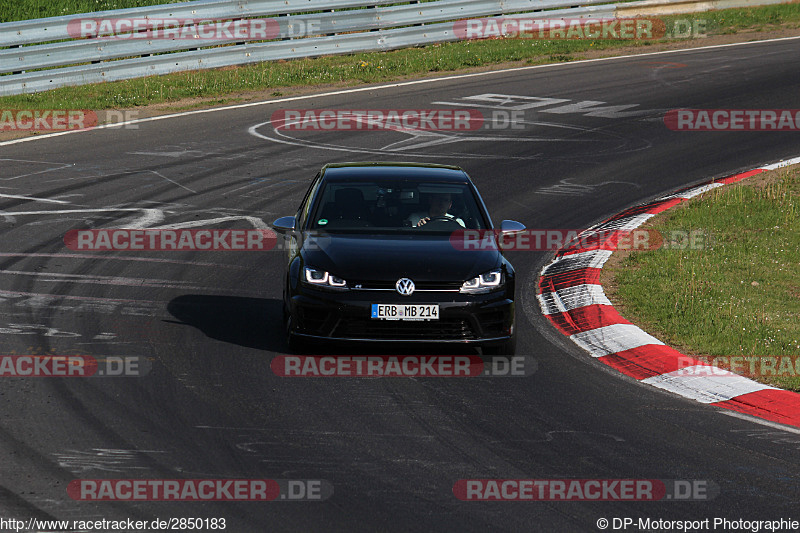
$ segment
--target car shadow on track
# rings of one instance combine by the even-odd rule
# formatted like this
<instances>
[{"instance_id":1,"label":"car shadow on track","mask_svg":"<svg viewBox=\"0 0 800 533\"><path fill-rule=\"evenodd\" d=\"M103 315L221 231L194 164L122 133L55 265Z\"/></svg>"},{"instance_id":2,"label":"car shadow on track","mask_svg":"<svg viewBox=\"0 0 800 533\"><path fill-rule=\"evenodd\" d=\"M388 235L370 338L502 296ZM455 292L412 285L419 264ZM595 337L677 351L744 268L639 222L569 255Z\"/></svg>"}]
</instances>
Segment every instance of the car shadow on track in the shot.
<instances>
[{"instance_id":1,"label":"car shadow on track","mask_svg":"<svg viewBox=\"0 0 800 533\"><path fill-rule=\"evenodd\" d=\"M212 295L183 295L175 298L168 303L167 309L178 321L198 329L210 338L250 348L279 352L286 352L288 348L282 324L282 302L278 299L270 299Z\"/></svg>"},{"instance_id":2,"label":"car shadow on track","mask_svg":"<svg viewBox=\"0 0 800 533\"><path fill-rule=\"evenodd\" d=\"M170 301L166 308L179 322L196 328L211 338L249 348L281 353L290 353L284 331L281 300L214 295L183 295ZM460 355L474 355L479 353L475 347L464 345L417 343L374 343L328 342L321 341L309 344L302 353L317 355L431 355L435 354Z\"/></svg>"}]
</instances>

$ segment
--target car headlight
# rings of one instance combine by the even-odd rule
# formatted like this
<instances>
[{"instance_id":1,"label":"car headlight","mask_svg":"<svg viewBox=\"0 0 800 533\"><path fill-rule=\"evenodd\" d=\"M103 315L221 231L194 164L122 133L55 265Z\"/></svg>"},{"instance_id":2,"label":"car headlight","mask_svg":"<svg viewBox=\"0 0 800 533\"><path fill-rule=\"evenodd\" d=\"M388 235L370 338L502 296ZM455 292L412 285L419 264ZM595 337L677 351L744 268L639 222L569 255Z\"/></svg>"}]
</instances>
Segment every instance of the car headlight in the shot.
<instances>
[{"instance_id":1,"label":"car headlight","mask_svg":"<svg viewBox=\"0 0 800 533\"><path fill-rule=\"evenodd\" d=\"M337 289L347 289L347 284L345 280L330 274L326 271L321 270L309 267L304 267L304 274L303 278L306 283L316 286Z\"/></svg>"},{"instance_id":2,"label":"car headlight","mask_svg":"<svg viewBox=\"0 0 800 533\"><path fill-rule=\"evenodd\" d=\"M498 269L480 275L463 283L459 292L466 293L476 293L489 292L502 286L504 284L502 271Z\"/></svg>"}]
</instances>

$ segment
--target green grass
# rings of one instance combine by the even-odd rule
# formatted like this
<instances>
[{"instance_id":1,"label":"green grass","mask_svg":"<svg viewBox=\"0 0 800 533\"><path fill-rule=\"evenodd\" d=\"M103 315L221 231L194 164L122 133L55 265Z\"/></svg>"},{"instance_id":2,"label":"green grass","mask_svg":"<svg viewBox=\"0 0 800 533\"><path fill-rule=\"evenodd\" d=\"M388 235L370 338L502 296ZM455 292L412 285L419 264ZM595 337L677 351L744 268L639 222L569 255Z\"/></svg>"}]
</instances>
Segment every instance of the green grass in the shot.
<instances>
[{"instance_id":1,"label":"green grass","mask_svg":"<svg viewBox=\"0 0 800 533\"><path fill-rule=\"evenodd\" d=\"M0 97L0 107L9 108L20 106L27 108L75 108L98 109L131 107L195 97L218 97L244 91L257 91L280 88L343 83L350 84L375 83L432 72L444 72L511 61L526 61L530 64L569 60L573 54L592 49L612 48L614 44L631 44L626 42L550 41L491 40L451 43L386 52L365 53L347 56L334 56L250 65L236 68L198 71L86 86L61 88L36 94Z\"/></svg>"},{"instance_id":2,"label":"green grass","mask_svg":"<svg viewBox=\"0 0 800 533\"><path fill-rule=\"evenodd\" d=\"M702 230L711 236L711 248L692 250L661 249L643 252L633 252L612 269L616 287L613 297L627 318L658 336L665 342L695 355L800 355L800 166L790 170L777 171L778 176L766 185L744 184L717 189L683 206L658 217L655 227L664 234L678 230ZM781 387L800 391L800 376L764 380ZM749 181L760 182L758 175Z\"/></svg>"},{"instance_id":3,"label":"green grass","mask_svg":"<svg viewBox=\"0 0 800 533\"><path fill-rule=\"evenodd\" d=\"M100 11L148 6L162 4L175 3L182 0L171 1L167 0L6 0L0 3L0 22L4 22L42 18Z\"/></svg>"},{"instance_id":4,"label":"green grass","mask_svg":"<svg viewBox=\"0 0 800 533\"><path fill-rule=\"evenodd\" d=\"M506 39L449 43L402 50L273 62L205 71L197 71L86 86L62 88L35 94L0 97L0 107L43 109L61 108L108 109L129 108L190 98L212 99L208 104L236 102L242 98L237 93L258 92L282 93L278 89L306 86L318 87L327 84L351 85L384 82L436 72L450 72L467 68L495 65L506 62L522 62L526 64L540 64L573 60L590 50L612 51L624 46L645 47L652 43L648 41L595 41L587 40L555 41ZM800 3L772 6L665 17L669 31L676 19L704 18L708 32L730 31L758 26L765 29L777 24L799 25L800 21ZM82 6L120 7L158 3L154 0L65 0L56 4L59 11L83 10ZM11 10L19 14L17 18L47 9L50 4L44 0L20 0L1 4L4 16Z\"/></svg>"},{"instance_id":5,"label":"green grass","mask_svg":"<svg viewBox=\"0 0 800 533\"><path fill-rule=\"evenodd\" d=\"M792 27L797 27L800 4L780 4L748 9L734 9L705 13L683 18L696 18L708 20L706 28L710 33L734 33L742 29L753 29L759 31L765 31L787 23Z\"/></svg>"}]
</instances>

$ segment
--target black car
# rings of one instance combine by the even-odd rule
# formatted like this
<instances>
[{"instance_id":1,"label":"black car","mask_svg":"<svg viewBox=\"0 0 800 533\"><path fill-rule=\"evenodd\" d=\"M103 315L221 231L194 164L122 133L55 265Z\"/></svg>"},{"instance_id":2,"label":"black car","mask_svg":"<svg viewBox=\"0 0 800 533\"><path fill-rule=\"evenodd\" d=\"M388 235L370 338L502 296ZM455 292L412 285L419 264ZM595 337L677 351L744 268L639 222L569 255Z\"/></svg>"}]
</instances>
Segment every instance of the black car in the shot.
<instances>
[{"instance_id":1,"label":"black car","mask_svg":"<svg viewBox=\"0 0 800 533\"><path fill-rule=\"evenodd\" d=\"M279 218L272 226L289 240L289 256L284 292L284 318L291 349L311 340L465 343L480 345L484 353L513 355L515 348L514 300L515 278L512 266L494 245L465 250L453 236L469 232L496 235L485 205L468 175L459 167L413 163L350 163L325 165L313 180L296 215ZM514 221L503 221L500 232L521 232L525 227Z\"/></svg>"}]
</instances>

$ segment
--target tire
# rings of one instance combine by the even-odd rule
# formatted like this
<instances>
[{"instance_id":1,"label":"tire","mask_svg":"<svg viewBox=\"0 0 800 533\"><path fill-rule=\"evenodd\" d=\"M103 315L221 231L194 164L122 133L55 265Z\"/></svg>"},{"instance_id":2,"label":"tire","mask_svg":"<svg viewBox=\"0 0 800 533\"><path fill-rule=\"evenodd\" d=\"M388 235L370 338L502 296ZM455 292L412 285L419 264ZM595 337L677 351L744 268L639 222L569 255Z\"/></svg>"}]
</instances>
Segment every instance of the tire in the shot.
<instances>
[{"instance_id":1,"label":"tire","mask_svg":"<svg viewBox=\"0 0 800 533\"><path fill-rule=\"evenodd\" d=\"M285 329L288 348L290 353L298 355L308 354L309 349L309 342L303 338L293 333L291 328L292 326L292 320L291 316L287 314L285 320Z\"/></svg>"}]
</instances>

